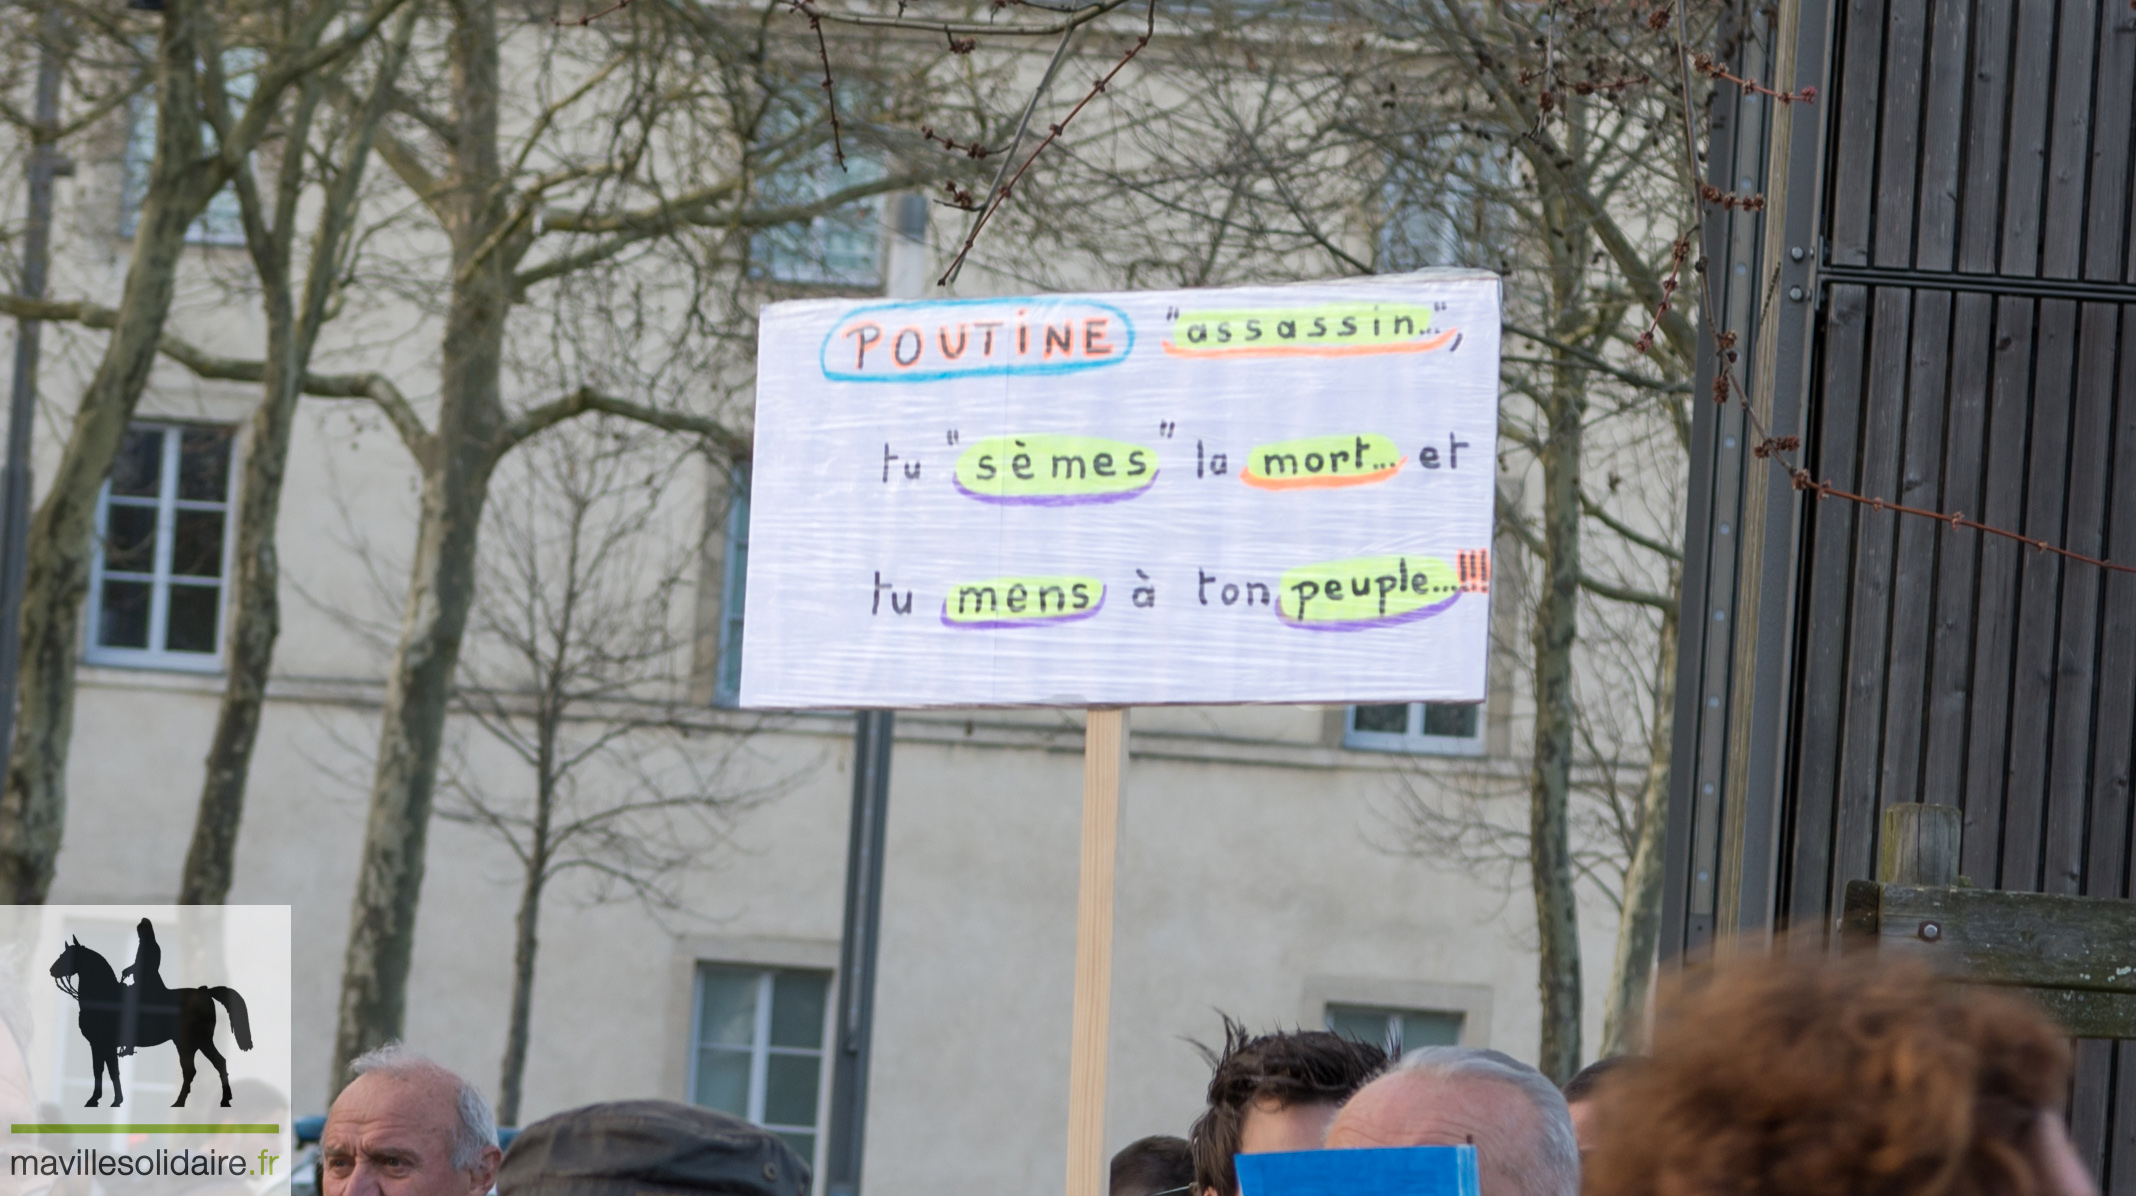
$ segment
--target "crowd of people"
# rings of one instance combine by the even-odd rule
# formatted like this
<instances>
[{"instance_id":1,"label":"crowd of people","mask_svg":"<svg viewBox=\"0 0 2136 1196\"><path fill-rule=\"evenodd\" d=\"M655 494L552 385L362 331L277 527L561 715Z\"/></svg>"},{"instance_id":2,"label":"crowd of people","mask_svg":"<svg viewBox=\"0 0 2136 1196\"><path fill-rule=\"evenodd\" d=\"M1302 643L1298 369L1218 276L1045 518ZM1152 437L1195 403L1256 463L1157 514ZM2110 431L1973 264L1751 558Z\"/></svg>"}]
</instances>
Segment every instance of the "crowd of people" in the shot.
<instances>
[{"instance_id":1,"label":"crowd of people","mask_svg":"<svg viewBox=\"0 0 2136 1196\"><path fill-rule=\"evenodd\" d=\"M1650 1051L1593 1064L1560 1090L1534 1069L1496 1050L1435 1045L1390 1056L1378 1047L1319 1030L1253 1034L1229 1020L1221 1049L1212 1051L1206 1108L1185 1136L1146 1136L1112 1159L1110 1196L1241 1196L1236 1157L1262 1152L1472 1145L1481 1196L2098 1196L2062 1116L2072 1057L2062 1033L2023 998L1948 983L1905 961L1794 955L1739 959L1691 974L1658 1007ZM393 1046L364 1057L330 1111L321 1145L322 1196L519 1196L807 1196L809 1168L775 1135L723 1114L665 1101L612 1102L569 1111L528 1126L504 1153L480 1091L442 1066Z\"/></svg>"}]
</instances>

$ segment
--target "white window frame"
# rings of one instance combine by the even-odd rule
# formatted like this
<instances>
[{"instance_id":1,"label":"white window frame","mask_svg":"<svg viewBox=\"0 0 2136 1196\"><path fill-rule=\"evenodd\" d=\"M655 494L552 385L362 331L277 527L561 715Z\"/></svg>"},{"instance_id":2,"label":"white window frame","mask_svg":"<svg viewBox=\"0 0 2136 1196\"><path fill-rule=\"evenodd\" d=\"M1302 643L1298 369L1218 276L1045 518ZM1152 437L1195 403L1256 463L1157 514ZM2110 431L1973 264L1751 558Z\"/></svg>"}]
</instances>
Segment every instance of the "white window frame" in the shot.
<instances>
[{"instance_id":1,"label":"white window frame","mask_svg":"<svg viewBox=\"0 0 2136 1196\"><path fill-rule=\"evenodd\" d=\"M1426 1012L1458 1013L1462 1016L1461 1047L1490 1048L1493 1023L1493 989L1485 985L1381 976L1309 975L1304 979L1297 1019L1300 1025L1325 1025L1329 1005Z\"/></svg>"},{"instance_id":2,"label":"white window frame","mask_svg":"<svg viewBox=\"0 0 2136 1196\"><path fill-rule=\"evenodd\" d=\"M103 547L112 495L108 477L100 489L95 517L97 545L92 564L87 614L84 659L89 664L214 674L223 670L223 648L227 631L233 552L233 521L240 454L238 429L225 425L139 420L129 425L128 431L153 429L163 436L156 511L156 545L153 571L148 574L124 573L115 575L126 581L147 582L151 587L148 648L100 646L102 595L106 573ZM200 586L200 582L175 579L170 571L177 511L182 510L214 510L219 506L223 514L222 557L215 583L218 593L214 649L209 652L170 651L159 646L166 641L171 586ZM209 427L230 432L225 492L222 501L182 500L176 496L182 431Z\"/></svg>"},{"instance_id":3,"label":"white window frame","mask_svg":"<svg viewBox=\"0 0 2136 1196\"><path fill-rule=\"evenodd\" d=\"M1390 1057L1394 1057L1406 1049L1403 1036L1402 1019L1408 1015L1413 1015L1438 1018L1451 1017L1456 1019L1456 1044L1465 1044L1468 1040L1469 1010L1456 1008L1412 1008L1380 1005L1368 1002L1329 1001L1323 1007L1321 1022L1323 1028L1331 1032L1335 1031L1334 1014L1337 1007L1388 1015L1393 1033L1392 1044L1383 1041L1380 1045L1389 1048Z\"/></svg>"},{"instance_id":4,"label":"white window frame","mask_svg":"<svg viewBox=\"0 0 2136 1196\"><path fill-rule=\"evenodd\" d=\"M1357 705L1344 708L1343 745L1347 749L1414 754L1475 757L1485 755L1489 713L1485 704L1476 704L1476 728L1473 735L1465 737L1427 734L1423 732L1426 702L1408 703L1406 730L1401 733L1358 729L1356 725ZM1366 705L1392 705L1396 703L1378 703Z\"/></svg>"},{"instance_id":5,"label":"white window frame","mask_svg":"<svg viewBox=\"0 0 2136 1196\"><path fill-rule=\"evenodd\" d=\"M685 1103L696 1104L700 1055L707 1045L700 1038L705 976L710 971L756 973L756 998L750 1055L750 1075L745 1120L772 1132L806 1133L813 1136L812 1157L808 1161L813 1175L820 1176L827 1146L833 1033L838 995L834 973L817 968L777 967L712 959L698 960L693 977ZM779 974L820 976L825 981L825 1022L820 1031L818 1049L771 1046L772 985ZM764 1118L770 1059L773 1055L817 1057L818 1077L815 1125L768 1124ZM733 1050L735 1044L708 1044L714 1047Z\"/></svg>"}]
</instances>

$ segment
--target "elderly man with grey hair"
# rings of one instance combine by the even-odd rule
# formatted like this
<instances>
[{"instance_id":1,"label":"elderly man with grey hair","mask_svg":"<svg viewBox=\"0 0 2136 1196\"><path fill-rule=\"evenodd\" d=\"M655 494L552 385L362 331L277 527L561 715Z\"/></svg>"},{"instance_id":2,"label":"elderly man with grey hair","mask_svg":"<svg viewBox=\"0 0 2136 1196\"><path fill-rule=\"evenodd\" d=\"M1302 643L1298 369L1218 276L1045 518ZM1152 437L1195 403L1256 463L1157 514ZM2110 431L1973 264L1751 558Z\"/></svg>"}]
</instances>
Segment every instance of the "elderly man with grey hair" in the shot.
<instances>
[{"instance_id":1,"label":"elderly man with grey hair","mask_svg":"<svg viewBox=\"0 0 2136 1196\"><path fill-rule=\"evenodd\" d=\"M1454 1047L1430 1047L1409 1051L1387 1072L1359 1090L1340 1110L1328 1129L1326 1144L1330 1149L1471 1144L1477 1148L1481 1196L1579 1196L1580 1156L1566 1102L1556 1087L1534 1069L1496 1051Z\"/></svg>"},{"instance_id":2,"label":"elderly man with grey hair","mask_svg":"<svg viewBox=\"0 0 2136 1196\"><path fill-rule=\"evenodd\" d=\"M493 1113L480 1091L453 1071L394 1043L360 1056L350 1065L354 1078L331 1105L321 1141L322 1196L484 1196L491 1187L501 1159Z\"/></svg>"}]
</instances>

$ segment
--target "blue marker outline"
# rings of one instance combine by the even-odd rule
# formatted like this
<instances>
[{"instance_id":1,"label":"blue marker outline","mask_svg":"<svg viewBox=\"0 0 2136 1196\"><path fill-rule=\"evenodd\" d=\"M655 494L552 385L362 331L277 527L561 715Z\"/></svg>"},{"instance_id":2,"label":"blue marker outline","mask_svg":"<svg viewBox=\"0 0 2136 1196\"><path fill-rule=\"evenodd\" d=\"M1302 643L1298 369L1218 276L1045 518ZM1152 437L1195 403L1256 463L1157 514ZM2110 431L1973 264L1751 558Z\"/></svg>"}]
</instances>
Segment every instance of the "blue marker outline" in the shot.
<instances>
[{"instance_id":1,"label":"blue marker outline","mask_svg":"<svg viewBox=\"0 0 2136 1196\"><path fill-rule=\"evenodd\" d=\"M827 380L869 383L917 382L970 377L1061 374L1119 364L1132 354L1136 340L1136 329L1126 311L1103 301L1060 296L1022 297L903 301L862 306L840 316L827 331L819 351L819 367ZM1075 304L1102 309L1118 317L1127 335L1127 344L1115 356L1107 359L1028 365L1009 363L981 368L875 375L836 371L828 363L828 347L842 326L857 317L868 313L987 304L1020 304L1032 305L1049 304L1057 307Z\"/></svg>"}]
</instances>

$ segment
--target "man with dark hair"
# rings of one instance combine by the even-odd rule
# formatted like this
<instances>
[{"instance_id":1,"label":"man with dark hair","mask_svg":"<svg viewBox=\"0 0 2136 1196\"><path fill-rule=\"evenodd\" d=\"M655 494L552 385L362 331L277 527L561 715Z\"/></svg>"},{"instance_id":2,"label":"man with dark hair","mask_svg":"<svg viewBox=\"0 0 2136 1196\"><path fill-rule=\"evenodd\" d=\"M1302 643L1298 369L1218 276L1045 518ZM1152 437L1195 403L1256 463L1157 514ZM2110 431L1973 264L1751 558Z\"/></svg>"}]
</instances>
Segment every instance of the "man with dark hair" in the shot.
<instances>
[{"instance_id":1,"label":"man with dark hair","mask_svg":"<svg viewBox=\"0 0 2136 1196\"><path fill-rule=\"evenodd\" d=\"M1193 1184L1194 1173L1189 1145L1183 1138L1167 1135L1152 1135L1135 1141L1113 1156L1110 1168L1109 1196L1187 1196Z\"/></svg>"},{"instance_id":2,"label":"man with dark hair","mask_svg":"<svg viewBox=\"0 0 2136 1196\"><path fill-rule=\"evenodd\" d=\"M1591 1148L1595 1111L1595 1097L1612 1074L1637 1064L1640 1057L1631 1055L1619 1055L1597 1060L1579 1071L1562 1089L1576 1133L1580 1150L1583 1155Z\"/></svg>"},{"instance_id":3,"label":"man with dark hair","mask_svg":"<svg viewBox=\"0 0 2136 1196\"><path fill-rule=\"evenodd\" d=\"M1385 1067L1388 1058L1382 1048L1324 1031L1281 1032L1255 1036L1227 1016L1224 1020L1225 1040L1221 1054L1199 1047L1214 1069L1207 1093L1207 1109L1189 1131L1197 1196L1237 1196L1239 1189L1232 1158L1237 1154L1318 1149L1339 1105Z\"/></svg>"}]
</instances>

